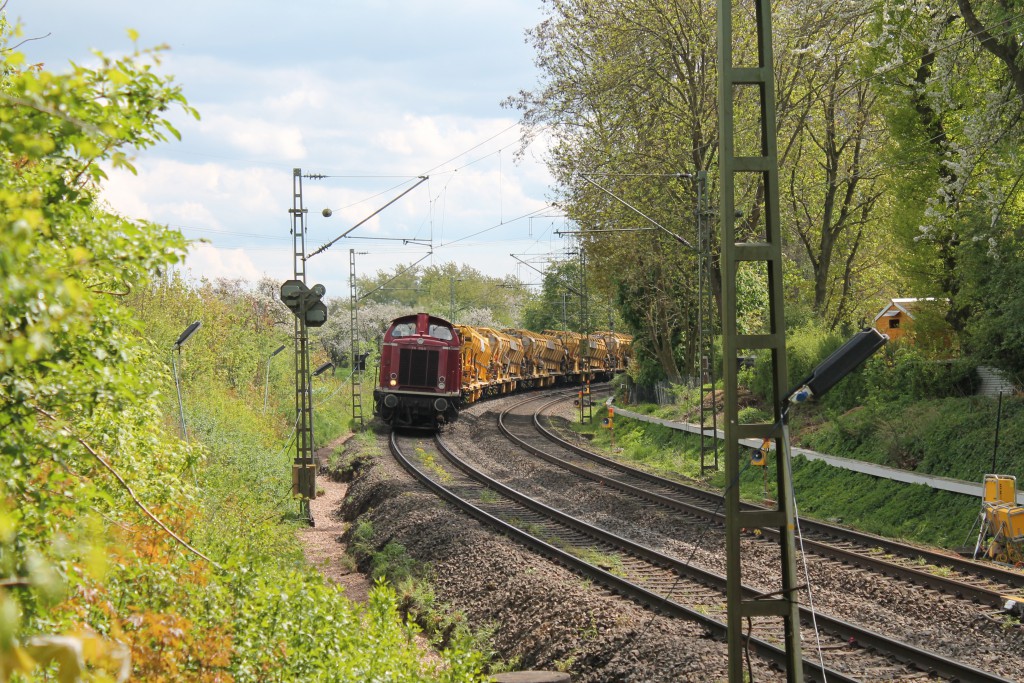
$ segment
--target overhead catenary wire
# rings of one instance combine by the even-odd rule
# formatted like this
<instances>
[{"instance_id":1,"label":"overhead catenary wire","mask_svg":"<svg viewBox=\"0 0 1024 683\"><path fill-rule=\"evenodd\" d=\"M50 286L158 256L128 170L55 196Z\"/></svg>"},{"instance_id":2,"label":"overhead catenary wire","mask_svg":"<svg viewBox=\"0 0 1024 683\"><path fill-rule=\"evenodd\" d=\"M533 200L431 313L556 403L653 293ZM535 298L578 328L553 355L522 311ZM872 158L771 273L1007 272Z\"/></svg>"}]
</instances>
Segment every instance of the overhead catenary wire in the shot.
<instances>
[{"instance_id":1,"label":"overhead catenary wire","mask_svg":"<svg viewBox=\"0 0 1024 683\"><path fill-rule=\"evenodd\" d=\"M437 245L440 247L446 247L501 227L508 224L533 216L552 207L554 205L548 204L544 206L516 217L507 221L500 222L487 228L444 244Z\"/></svg>"},{"instance_id":2,"label":"overhead catenary wire","mask_svg":"<svg viewBox=\"0 0 1024 683\"><path fill-rule=\"evenodd\" d=\"M353 231L390 206L424 182L428 180L429 176L421 176L418 182L394 198L340 235L336 238L325 244L303 258L305 260L325 251L338 241Z\"/></svg>"},{"instance_id":3,"label":"overhead catenary wire","mask_svg":"<svg viewBox=\"0 0 1024 683\"><path fill-rule=\"evenodd\" d=\"M348 237L351 232L395 201L409 192L421 183L429 179L431 175L452 174L436 197L429 199L433 194L428 192L429 215L428 220L431 234L430 243L433 250L434 218L435 209L438 199L442 201L442 221L441 234L443 235L445 217L447 210L447 189L457 172L496 154L499 160L499 194L502 190L501 167L502 151L510 147L522 144L524 135L520 134L515 142L505 145L494 151L472 160L454 169L442 171L438 170L488 143L522 124L518 121L491 136L421 174L418 182L380 209L333 240L325 244L304 258L308 259L323 252L343 237ZM446 244L442 241L437 247L439 248L463 241L510 223L535 214L550 207L546 205L542 208L509 220L504 219L502 202L499 214L499 223L483 230L463 237ZM345 176L325 174L309 174L308 177L319 179ZM412 177L410 176L385 176L355 176L358 177ZM324 209L325 216L333 212L333 209ZM403 242L417 242L413 239L402 239ZM397 188L406 183L400 183Z\"/></svg>"}]
</instances>

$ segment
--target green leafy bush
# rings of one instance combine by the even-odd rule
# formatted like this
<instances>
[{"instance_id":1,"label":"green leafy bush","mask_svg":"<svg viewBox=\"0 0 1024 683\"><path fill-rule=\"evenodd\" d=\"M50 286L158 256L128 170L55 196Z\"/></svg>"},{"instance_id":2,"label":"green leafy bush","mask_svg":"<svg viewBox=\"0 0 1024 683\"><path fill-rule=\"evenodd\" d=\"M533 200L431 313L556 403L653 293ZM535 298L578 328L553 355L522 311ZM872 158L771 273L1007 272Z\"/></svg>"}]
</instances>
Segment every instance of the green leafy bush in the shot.
<instances>
[{"instance_id":1,"label":"green leafy bush","mask_svg":"<svg viewBox=\"0 0 1024 683\"><path fill-rule=\"evenodd\" d=\"M787 391L796 387L797 383L808 377L816 366L845 341L836 334L826 331L817 322L811 322L787 332L787 346L788 382L782 391ZM762 350L756 354L755 366L740 371L739 381L755 395L764 401L772 394L771 360L770 351Z\"/></svg>"},{"instance_id":2,"label":"green leafy bush","mask_svg":"<svg viewBox=\"0 0 1024 683\"><path fill-rule=\"evenodd\" d=\"M137 51L115 60L98 54L90 68L73 65L68 75L25 67L23 56L8 46L9 26L0 21L0 286L0 672L28 681L51 680L62 656L60 679L112 680L128 665L134 680L231 681L296 680L480 680L482 656L455 641L437 665L424 661L412 640L417 628L400 618L394 590L379 585L365 608L353 604L305 564L296 538L295 501L291 500L289 434L295 418L263 410L267 354L279 340L264 298L228 283L190 285L161 275L181 258L186 245L180 234L152 224L129 221L104 211L97 199L104 165L130 169L127 154L178 134L163 117L174 107L195 114L171 79L156 74L160 53ZM189 443L181 439L169 354L174 339L201 309L207 341L182 348L180 370ZM86 670L78 669L77 647L84 653Z\"/></svg>"}]
</instances>

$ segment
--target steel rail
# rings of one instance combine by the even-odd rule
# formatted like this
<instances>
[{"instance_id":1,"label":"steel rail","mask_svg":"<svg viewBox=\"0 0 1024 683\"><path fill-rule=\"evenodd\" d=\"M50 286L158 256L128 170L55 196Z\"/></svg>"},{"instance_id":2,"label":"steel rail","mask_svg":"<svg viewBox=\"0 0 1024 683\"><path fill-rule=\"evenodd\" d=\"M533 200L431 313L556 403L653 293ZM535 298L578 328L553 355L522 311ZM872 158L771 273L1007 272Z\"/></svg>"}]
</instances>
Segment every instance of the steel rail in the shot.
<instances>
[{"instance_id":1,"label":"steel rail","mask_svg":"<svg viewBox=\"0 0 1024 683\"><path fill-rule=\"evenodd\" d=\"M391 452L401 465L417 480L442 499L479 521L568 569L600 583L615 593L671 616L697 622L721 640L726 634L725 624L670 600L578 558L492 515L469 502L427 476L405 457L397 443L394 430L390 439ZM841 672L826 668L822 670L821 665L805 659L803 672L814 680L826 680L841 683L862 683L860 679L852 678ZM785 651L764 640L751 637L747 640L754 652L779 666L785 666L786 659ZM504 486L495 482L488 486L497 489Z\"/></svg>"},{"instance_id":2,"label":"steel rail","mask_svg":"<svg viewBox=\"0 0 1024 683\"><path fill-rule=\"evenodd\" d=\"M1024 595L1010 593L1005 588L1024 589L1024 575L886 539L881 537L802 518L803 544L806 550L855 566L860 566L888 575L893 575L917 585L1002 610L1011 602L1020 610L1024 605ZM541 399L533 397L499 414L499 427L505 435L530 452L552 463L589 479L684 513L703 517L724 524L724 513L671 498L609 478L548 453L513 434L504 421L505 415L518 407ZM674 490L684 495L704 500L717 507L721 505L721 495L637 469L580 447L559 437L541 424L538 416L561 399L549 401L535 410L533 417L534 428L550 441L580 456L632 477ZM807 537L808 532L857 544L866 548L879 548L910 560L918 558L935 565L948 567L983 580L1002 582L1005 586L997 588L976 585L914 567L910 567L868 554ZM763 537L774 540L778 537L776 529L761 529ZM760 506L744 502L743 509L766 509Z\"/></svg>"},{"instance_id":3,"label":"steel rail","mask_svg":"<svg viewBox=\"0 0 1024 683\"><path fill-rule=\"evenodd\" d=\"M603 583L622 595L673 615L697 621L719 635L725 635L725 624L577 558L493 516L430 479L401 455L393 431L392 436L392 452L416 477L437 493L481 521L501 528L503 532L526 543L532 548L567 566ZM726 578L697 568L589 524L548 506L485 475L455 455L437 435L434 441L441 453L473 480L560 524L598 540L618 547L638 558L688 577L725 594ZM1004 682L1008 680L957 661L912 646L851 624L801 607L800 614L804 626L810 627L814 618L822 630L866 649L882 653L927 673L944 675L956 680ZM765 641L751 637L750 642L761 655L781 665L785 665L785 651ZM822 675L821 664L805 659L803 664L806 675L816 678ZM824 675L828 680L843 681L856 680L843 673L825 668ZM750 599L759 595L758 591L744 586L744 595Z\"/></svg>"},{"instance_id":4,"label":"steel rail","mask_svg":"<svg viewBox=\"0 0 1024 683\"><path fill-rule=\"evenodd\" d=\"M960 572L1003 583L1011 587L1024 590L1024 573L1004 568L997 565L970 560L957 555L911 545L880 536L805 518L803 522L806 529L811 529L833 538L866 545L868 544L894 554L915 555L929 562L944 564ZM540 423L539 415L556 402L552 401L536 411L534 418L538 430L548 439L585 457L594 457L610 467L663 482L673 482L672 486L685 488L694 495L702 495L708 500L716 503L721 497L716 493L647 473L589 451L563 439ZM745 502L744 507L748 509L763 507Z\"/></svg>"}]
</instances>

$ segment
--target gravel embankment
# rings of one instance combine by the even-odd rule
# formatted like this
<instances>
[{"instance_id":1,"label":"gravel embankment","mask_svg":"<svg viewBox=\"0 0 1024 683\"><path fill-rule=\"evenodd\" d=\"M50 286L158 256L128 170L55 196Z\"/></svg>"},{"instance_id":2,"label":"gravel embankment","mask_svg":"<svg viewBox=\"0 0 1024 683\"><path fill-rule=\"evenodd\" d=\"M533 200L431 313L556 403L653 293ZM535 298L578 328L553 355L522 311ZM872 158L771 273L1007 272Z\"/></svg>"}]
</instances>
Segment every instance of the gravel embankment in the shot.
<instances>
[{"instance_id":1,"label":"gravel embankment","mask_svg":"<svg viewBox=\"0 0 1024 683\"><path fill-rule=\"evenodd\" d=\"M606 681L695 681L724 680L727 676L725 644L712 639L696 624L662 617L585 582L581 577L480 526L477 522L451 509L417 484L389 455L384 436L377 443L381 455L368 463L350 485L342 510L347 521L364 520L373 523L375 544L380 548L392 541L402 544L413 559L430 565L437 599L464 613L474 629L493 628L493 645L502 660L517 662L517 669L568 670L575 683ZM785 681L784 676L755 660L755 681Z\"/></svg>"}]
</instances>

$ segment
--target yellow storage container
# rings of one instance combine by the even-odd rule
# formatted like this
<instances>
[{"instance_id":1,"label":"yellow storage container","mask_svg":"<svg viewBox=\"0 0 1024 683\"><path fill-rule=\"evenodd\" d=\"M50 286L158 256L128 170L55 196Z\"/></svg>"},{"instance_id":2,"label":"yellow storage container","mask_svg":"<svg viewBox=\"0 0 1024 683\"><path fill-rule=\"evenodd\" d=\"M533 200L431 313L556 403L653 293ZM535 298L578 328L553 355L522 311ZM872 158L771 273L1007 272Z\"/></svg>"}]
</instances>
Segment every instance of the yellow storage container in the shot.
<instances>
[{"instance_id":1,"label":"yellow storage container","mask_svg":"<svg viewBox=\"0 0 1024 683\"><path fill-rule=\"evenodd\" d=\"M1005 538L1009 541L1019 543L1024 541L1024 507L1016 506L1006 511L1005 526L1003 528Z\"/></svg>"},{"instance_id":2,"label":"yellow storage container","mask_svg":"<svg viewBox=\"0 0 1024 683\"><path fill-rule=\"evenodd\" d=\"M520 347L518 352L521 356L519 362L518 377L522 380L527 382L529 387L545 385L539 381L548 374L545 365L543 356L546 346L540 334L518 329L506 329L502 331L518 342Z\"/></svg>"},{"instance_id":3,"label":"yellow storage container","mask_svg":"<svg viewBox=\"0 0 1024 683\"><path fill-rule=\"evenodd\" d=\"M540 341L542 346L540 356L543 361L543 374L545 379L542 385L547 386L555 382L555 378L565 374L568 368L565 344L560 337L545 333L535 335Z\"/></svg>"},{"instance_id":4,"label":"yellow storage container","mask_svg":"<svg viewBox=\"0 0 1024 683\"><path fill-rule=\"evenodd\" d=\"M486 336L491 350L488 372L489 383L497 393L507 393L515 388L513 379L509 371L510 356L512 349L512 338L505 334L491 328L476 328L479 333Z\"/></svg>"},{"instance_id":5,"label":"yellow storage container","mask_svg":"<svg viewBox=\"0 0 1024 683\"><path fill-rule=\"evenodd\" d=\"M480 399L491 384L492 350L488 335L481 332L479 328L468 326L456 326L459 334L462 339L461 356L463 375L463 393L466 400L472 402Z\"/></svg>"},{"instance_id":6,"label":"yellow storage container","mask_svg":"<svg viewBox=\"0 0 1024 683\"><path fill-rule=\"evenodd\" d=\"M607 370L608 349L605 337L598 333L588 335L587 343L589 347L588 353L589 357L589 367L593 370Z\"/></svg>"},{"instance_id":7,"label":"yellow storage container","mask_svg":"<svg viewBox=\"0 0 1024 683\"><path fill-rule=\"evenodd\" d=\"M1016 505L1016 478L1010 475L986 474L983 481L983 504L989 506L1005 504Z\"/></svg>"}]
</instances>

